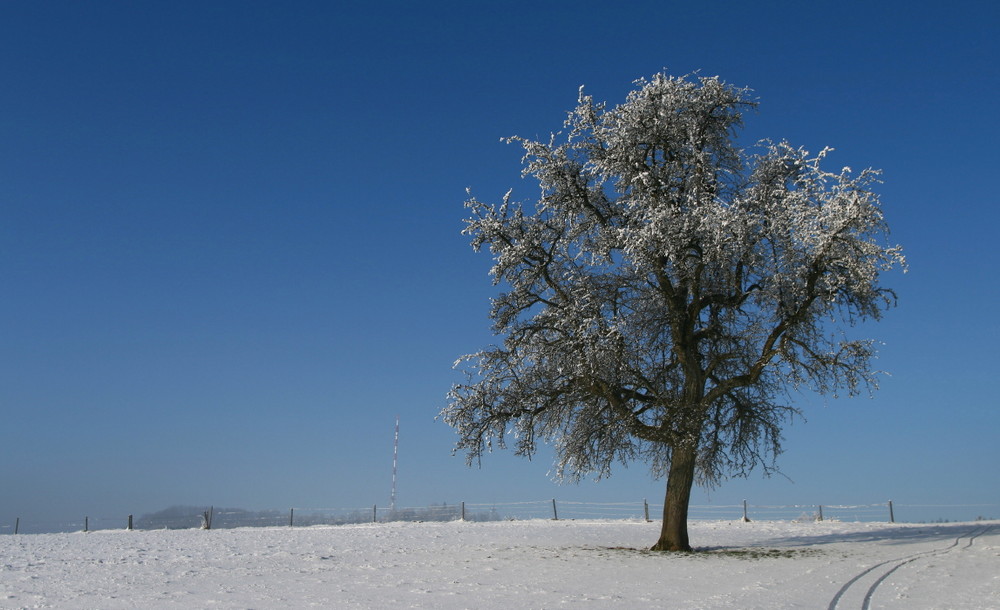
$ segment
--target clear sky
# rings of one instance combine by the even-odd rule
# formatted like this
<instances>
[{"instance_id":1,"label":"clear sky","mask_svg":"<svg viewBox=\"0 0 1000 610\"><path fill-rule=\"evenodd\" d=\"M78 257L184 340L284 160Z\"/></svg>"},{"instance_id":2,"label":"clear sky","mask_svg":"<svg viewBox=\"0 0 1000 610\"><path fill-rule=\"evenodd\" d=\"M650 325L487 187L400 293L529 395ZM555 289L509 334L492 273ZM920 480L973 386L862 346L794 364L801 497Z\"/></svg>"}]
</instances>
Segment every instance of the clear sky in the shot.
<instances>
[{"instance_id":1,"label":"clear sky","mask_svg":"<svg viewBox=\"0 0 1000 610\"><path fill-rule=\"evenodd\" d=\"M807 420L787 428L781 476L732 481L692 502L816 503L989 504L1000 518L1000 412L997 394L998 221L1000 5L993 2L437 2L31 2L0 2L0 522L140 514L180 503L250 508L357 507L389 503L394 417L400 416L399 504L537 500L661 501L664 488L640 463L617 471L609 480L563 487L551 482L547 454L530 461L497 452L471 470L451 451L456 435L435 417L460 374L450 367L457 358L489 343L490 257L473 252L461 234L466 186L483 200L496 200L510 187L527 200L537 188L520 177L520 150L499 142L502 136L544 137L560 127L582 84L597 98L619 104L639 76L696 71L755 89L761 109L747 118L746 139L785 139L814 151L834 146L829 168L877 166L884 170L883 200L893 239L904 246L911 271L884 277L901 301L869 334L885 342L878 365L891 372L873 399L800 399Z\"/></svg>"}]
</instances>

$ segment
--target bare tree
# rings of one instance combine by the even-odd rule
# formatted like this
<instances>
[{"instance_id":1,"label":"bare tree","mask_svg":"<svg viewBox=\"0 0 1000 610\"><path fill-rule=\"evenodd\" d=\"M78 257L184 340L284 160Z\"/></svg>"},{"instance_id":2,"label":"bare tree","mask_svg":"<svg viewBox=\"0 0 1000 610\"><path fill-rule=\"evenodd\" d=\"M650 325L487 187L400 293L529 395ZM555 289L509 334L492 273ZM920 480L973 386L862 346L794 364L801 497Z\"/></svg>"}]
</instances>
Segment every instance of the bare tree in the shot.
<instances>
[{"instance_id":1,"label":"bare tree","mask_svg":"<svg viewBox=\"0 0 1000 610\"><path fill-rule=\"evenodd\" d=\"M827 150L815 156L785 143L760 143L754 153L739 148L736 138L744 110L755 106L746 89L734 88L715 78L657 76L639 81L625 103L609 110L581 91L576 108L568 114L564 131L543 142L514 137L524 149L524 174L538 179L541 197L528 209L507 196L496 206L470 198L467 230L477 251L486 244L496 261L491 274L504 291L492 302L491 318L503 344L464 357L469 380L453 388L441 418L456 429L470 463L513 438L517 455L532 455L538 439L555 444L559 477L607 476L614 462L647 461L655 477L667 476L662 532L654 550L690 550L686 524L692 484L714 485L729 475L745 475L756 465L770 471L781 448L781 425L795 413L789 390L806 388L825 393L874 390L873 341L848 338L848 329L860 320L877 319L895 302L895 293L879 285L880 272L905 264L900 248L884 243L888 231L873 187L879 174L875 170L827 172L820 168Z\"/></svg>"}]
</instances>

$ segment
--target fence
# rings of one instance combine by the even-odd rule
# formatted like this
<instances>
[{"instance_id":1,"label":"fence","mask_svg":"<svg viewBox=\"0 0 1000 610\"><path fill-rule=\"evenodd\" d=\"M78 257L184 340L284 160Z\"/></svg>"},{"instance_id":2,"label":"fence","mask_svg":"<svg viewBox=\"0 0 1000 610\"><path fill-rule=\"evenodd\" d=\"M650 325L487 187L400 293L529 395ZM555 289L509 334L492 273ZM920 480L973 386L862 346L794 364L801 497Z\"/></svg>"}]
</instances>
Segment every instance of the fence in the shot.
<instances>
[{"instance_id":1,"label":"fence","mask_svg":"<svg viewBox=\"0 0 1000 610\"><path fill-rule=\"evenodd\" d=\"M137 517L130 515L118 517L86 517L71 521L37 521L18 517L0 525L0 534L28 534L66 532L82 532L111 529L166 529L255 527L337 525L402 521L484 521L546 519L564 519L660 520L664 505L645 501L608 503L564 501L546 500L499 503L459 503L399 508L373 506L348 508L293 508L286 510L254 511L208 507L177 507ZM691 505L688 516L692 520L805 520L941 522L943 512L952 516L946 520L967 521L1000 516L1000 504L934 505L895 504L891 502L842 505L830 504L759 505L745 502L731 505Z\"/></svg>"}]
</instances>

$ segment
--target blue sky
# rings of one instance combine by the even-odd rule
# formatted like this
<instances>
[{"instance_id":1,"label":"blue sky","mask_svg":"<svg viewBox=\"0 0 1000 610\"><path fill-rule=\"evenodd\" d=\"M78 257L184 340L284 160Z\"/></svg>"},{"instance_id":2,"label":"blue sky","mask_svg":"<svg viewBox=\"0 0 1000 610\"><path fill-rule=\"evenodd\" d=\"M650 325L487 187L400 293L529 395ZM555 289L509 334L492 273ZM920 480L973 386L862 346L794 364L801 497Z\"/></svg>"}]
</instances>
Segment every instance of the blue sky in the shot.
<instances>
[{"instance_id":1,"label":"blue sky","mask_svg":"<svg viewBox=\"0 0 1000 610\"><path fill-rule=\"evenodd\" d=\"M878 365L891 373L873 399L800 398L808 421L787 428L781 476L732 481L692 502L818 503L993 504L990 509L942 509L942 517L963 518L991 510L1000 518L1000 412L993 387L998 363L996 197L999 9L995 3L728 2L382 2L15 2L0 3L0 398L0 524L20 518L53 521L154 511L176 503L259 508L370 506L390 499L393 421L400 416L399 502L404 505L532 500L660 501L664 488L638 463L597 484L555 485L544 453L531 462L498 452L471 470L451 451L456 435L435 418L451 385L461 379L451 363L489 343L490 257L474 253L461 233L466 186L484 200L498 199L509 187L526 200L537 191L520 177L519 149L499 142L504 135L543 136L559 128L580 87L613 104L622 101L635 80L666 68L675 75L696 71L755 89L761 109L746 117L745 139L785 139L814 151L832 145L831 166L881 167L884 210L911 268L884 278L900 294L899 306L866 332L885 342Z\"/></svg>"}]
</instances>

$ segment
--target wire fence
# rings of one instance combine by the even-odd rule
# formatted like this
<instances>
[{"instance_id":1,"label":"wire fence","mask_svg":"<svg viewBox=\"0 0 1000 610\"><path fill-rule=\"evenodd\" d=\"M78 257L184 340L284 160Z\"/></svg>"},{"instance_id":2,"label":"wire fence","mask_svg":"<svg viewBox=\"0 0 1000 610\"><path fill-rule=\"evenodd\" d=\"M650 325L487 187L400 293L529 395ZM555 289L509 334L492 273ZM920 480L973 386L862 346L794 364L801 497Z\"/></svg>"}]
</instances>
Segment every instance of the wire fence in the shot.
<instances>
[{"instance_id":1,"label":"wire fence","mask_svg":"<svg viewBox=\"0 0 1000 610\"><path fill-rule=\"evenodd\" d=\"M224 529L242 527L301 527L409 521L488 521L546 519L660 520L664 505L645 501L601 503L549 500L495 503L446 503L421 507L405 507L297 508L255 511L209 507L176 507L141 516L89 517L66 521L38 520L18 517L0 524L0 534L30 534L121 529L153 530L158 529ZM993 519L1000 517L1000 504L895 504L891 501L868 504L802 504L780 505L744 503L725 505L690 505L689 520L713 520L874 521L920 523Z\"/></svg>"}]
</instances>

